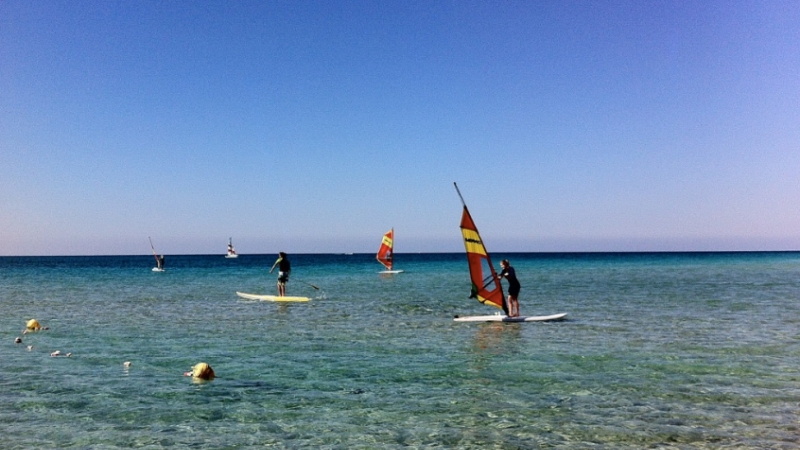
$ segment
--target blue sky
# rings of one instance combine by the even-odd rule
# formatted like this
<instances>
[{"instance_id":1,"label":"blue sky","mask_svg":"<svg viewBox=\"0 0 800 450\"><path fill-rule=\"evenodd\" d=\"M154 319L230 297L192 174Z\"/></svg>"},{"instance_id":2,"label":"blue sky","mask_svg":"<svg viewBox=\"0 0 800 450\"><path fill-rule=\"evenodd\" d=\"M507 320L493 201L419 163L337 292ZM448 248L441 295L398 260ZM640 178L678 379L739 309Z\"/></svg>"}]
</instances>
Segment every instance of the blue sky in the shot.
<instances>
[{"instance_id":1,"label":"blue sky","mask_svg":"<svg viewBox=\"0 0 800 450\"><path fill-rule=\"evenodd\" d=\"M5 0L0 3L0 255L148 254L150 235L162 253L222 253L230 236L241 253L374 252L384 231L395 227L397 252L463 251L459 229L461 206L452 184L457 180L489 251L799 250L800 239L800 2L792 1L395 1L49 1Z\"/></svg>"}]
</instances>

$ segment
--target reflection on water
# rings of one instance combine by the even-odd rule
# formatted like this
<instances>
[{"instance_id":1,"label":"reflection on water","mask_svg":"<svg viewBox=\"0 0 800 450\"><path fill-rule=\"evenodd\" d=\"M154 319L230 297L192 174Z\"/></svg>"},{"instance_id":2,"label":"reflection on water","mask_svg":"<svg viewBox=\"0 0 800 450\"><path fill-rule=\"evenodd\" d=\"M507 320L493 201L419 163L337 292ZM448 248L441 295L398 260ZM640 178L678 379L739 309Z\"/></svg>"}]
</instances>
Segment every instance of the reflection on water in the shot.
<instances>
[{"instance_id":1,"label":"reflection on water","mask_svg":"<svg viewBox=\"0 0 800 450\"><path fill-rule=\"evenodd\" d=\"M488 370L497 358L510 357L515 354L521 338L521 327L529 324L493 322L481 323L461 324L470 327L475 327L474 333L474 337L471 342L470 351L471 356L470 361L470 368L476 371L481 372Z\"/></svg>"}]
</instances>

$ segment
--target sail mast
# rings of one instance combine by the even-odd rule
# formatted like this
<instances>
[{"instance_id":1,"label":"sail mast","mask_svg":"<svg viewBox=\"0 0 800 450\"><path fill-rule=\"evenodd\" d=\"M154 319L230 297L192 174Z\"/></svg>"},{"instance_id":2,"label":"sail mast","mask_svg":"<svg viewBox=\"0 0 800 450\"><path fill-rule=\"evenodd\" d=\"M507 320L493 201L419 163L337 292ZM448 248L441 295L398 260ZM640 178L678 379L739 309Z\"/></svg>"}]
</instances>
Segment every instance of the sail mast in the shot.
<instances>
[{"instance_id":1,"label":"sail mast","mask_svg":"<svg viewBox=\"0 0 800 450\"><path fill-rule=\"evenodd\" d=\"M157 266L159 262L158 257L153 245L151 237L148 237L148 238L150 242L152 251L157 264Z\"/></svg>"},{"instance_id":2,"label":"sail mast","mask_svg":"<svg viewBox=\"0 0 800 450\"><path fill-rule=\"evenodd\" d=\"M389 250L386 256L386 258L388 261L389 267L388 265L388 270L393 270L393 266L394 246L393 242L394 240L394 231L393 226L390 231L390 235Z\"/></svg>"}]
</instances>

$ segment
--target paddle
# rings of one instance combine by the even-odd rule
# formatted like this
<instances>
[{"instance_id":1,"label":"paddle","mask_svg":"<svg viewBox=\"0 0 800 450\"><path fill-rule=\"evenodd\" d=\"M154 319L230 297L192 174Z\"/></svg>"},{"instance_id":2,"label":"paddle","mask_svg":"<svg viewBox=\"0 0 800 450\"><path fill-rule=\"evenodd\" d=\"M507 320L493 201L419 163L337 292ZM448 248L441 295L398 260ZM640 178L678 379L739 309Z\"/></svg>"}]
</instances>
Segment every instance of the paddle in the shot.
<instances>
[{"instance_id":1,"label":"paddle","mask_svg":"<svg viewBox=\"0 0 800 450\"><path fill-rule=\"evenodd\" d=\"M320 290L320 288L312 284L299 280L295 280L297 279L293 280L307 285L315 289L316 290Z\"/></svg>"},{"instance_id":2,"label":"paddle","mask_svg":"<svg viewBox=\"0 0 800 450\"><path fill-rule=\"evenodd\" d=\"M320 290L320 288L312 284L305 282L301 280L299 280L293 279L293 281L302 283L307 285L311 287L316 290Z\"/></svg>"}]
</instances>

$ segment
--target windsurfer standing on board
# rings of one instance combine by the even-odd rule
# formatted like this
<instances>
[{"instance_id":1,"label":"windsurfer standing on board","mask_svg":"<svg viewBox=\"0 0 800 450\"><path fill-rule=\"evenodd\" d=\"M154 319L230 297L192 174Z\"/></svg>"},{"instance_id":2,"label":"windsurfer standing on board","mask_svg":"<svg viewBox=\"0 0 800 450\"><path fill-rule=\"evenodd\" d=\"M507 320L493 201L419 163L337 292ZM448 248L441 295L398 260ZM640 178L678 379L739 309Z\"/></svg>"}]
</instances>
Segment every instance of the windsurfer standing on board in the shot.
<instances>
[{"instance_id":1,"label":"windsurfer standing on board","mask_svg":"<svg viewBox=\"0 0 800 450\"><path fill-rule=\"evenodd\" d=\"M279 252L279 257L273 265L270 271L272 274L276 266L278 266L279 270L277 286L278 288L278 295L282 297L285 296L286 283L288 282L289 277L291 270L291 266L290 262L287 257L286 253L282 252Z\"/></svg>"},{"instance_id":2,"label":"windsurfer standing on board","mask_svg":"<svg viewBox=\"0 0 800 450\"><path fill-rule=\"evenodd\" d=\"M498 278L504 278L509 282L508 298L507 303L508 301L509 315L511 317L517 317L520 315L519 310L518 296L521 288L521 286L516 276L514 268L510 266L509 260L505 259L500 262L500 264L503 270L498 274Z\"/></svg>"}]
</instances>

